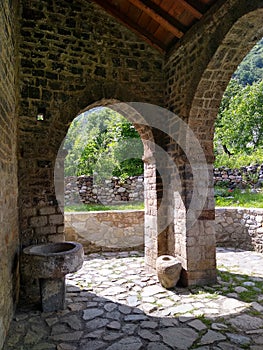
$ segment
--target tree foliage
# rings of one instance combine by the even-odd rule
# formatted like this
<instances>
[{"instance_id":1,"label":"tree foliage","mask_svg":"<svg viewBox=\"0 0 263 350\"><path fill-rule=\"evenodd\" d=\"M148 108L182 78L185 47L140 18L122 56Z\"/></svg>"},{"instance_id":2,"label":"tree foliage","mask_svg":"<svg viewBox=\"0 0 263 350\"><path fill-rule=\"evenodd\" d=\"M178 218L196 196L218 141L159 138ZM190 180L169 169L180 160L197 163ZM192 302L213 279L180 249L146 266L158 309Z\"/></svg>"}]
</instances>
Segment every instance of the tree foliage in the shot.
<instances>
[{"instance_id":1,"label":"tree foliage","mask_svg":"<svg viewBox=\"0 0 263 350\"><path fill-rule=\"evenodd\" d=\"M237 82L241 85L245 86L247 85L251 85L255 82L259 82L263 80L263 37L252 49L246 56L240 64L237 69L233 75L233 79L237 80Z\"/></svg>"},{"instance_id":2,"label":"tree foliage","mask_svg":"<svg viewBox=\"0 0 263 350\"><path fill-rule=\"evenodd\" d=\"M230 156L240 154L250 154L258 148L262 148L263 144L263 38L251 51L242 62L233 76L223 96L219 111L215 129L215 149L216 155L225 152Z\"/></svg>"},{"instance_id":3,"label":"tree foliage","mask_svg":"<svg viewBox=\"0 0 263 350\"><path fill-rule=\"evenodd\" d=\"M118 113L108 108L104 108L100 107L84 113L73 120L64 143L64 147L68 152L64 163L66 176L79 175L91 175L95 173L100 178L105 178L113 176L119 176L123 178L135 175L139 175L143 173L143 161L142 163L143 146L139 135L132 124L126 119Z\"/></svg>"},{"instance_id":4,"label":"tree foliage","mask_svg":"<svg viewBox=\"0 0 263 350\"><path fill-rule=\"evenodd\" d=\"M225 145L228 151L233 154L237 154L239 152L244 152L248 154L255 150L258 147L263 147L263 80L262 82L242 87L235 82L233 82L228 86L227 91L222 101L216 126L216 132L215 141L218 147L219 141L223 147Z\"/></svg>"}]
</instances>

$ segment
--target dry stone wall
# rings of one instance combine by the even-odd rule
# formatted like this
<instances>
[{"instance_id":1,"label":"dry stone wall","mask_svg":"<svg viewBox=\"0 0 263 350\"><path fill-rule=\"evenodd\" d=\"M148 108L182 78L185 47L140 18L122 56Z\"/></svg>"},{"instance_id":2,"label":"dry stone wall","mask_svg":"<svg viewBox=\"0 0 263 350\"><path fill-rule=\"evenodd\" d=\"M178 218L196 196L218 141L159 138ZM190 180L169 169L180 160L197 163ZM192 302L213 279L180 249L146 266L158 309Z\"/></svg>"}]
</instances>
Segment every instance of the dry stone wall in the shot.
<instances>
[{"instance_id":1,"label":"dry stone wall","mask_svg":"<svg viewBox=\"0 0 263 350\"><path fill-rule=\"evenodd\" d=\"M245 166L240 168L232 169L225 167L214 168L214 184L226 183L229 188L246 188L250 186L255 187L263 187L263 164L254 164L256 165Z\"/></svg>"},{"instance_id":2,"label":"dry stone wall","mask_svg":"<svg viewBox=\"0 0 263 350\"><path fill-rule=\"evenodd\" d=\"M14 1L2 0L0 3L0 103L0 209L0 221L1 225L0 234L0 350L4 341L18 296L19 288L19 268L18 264L19 238L18 221L17 198L18 194L17 175L17 159L16 155L17 147L17 129L16 106L16 90L15 86L17 65L16 66L15 33L14 27L15 21L16 5Z\"/></svg>"},{"instance_id":3,"label":"dry stone wall","mask_svg":"<svg viewBox=\"0 0 263 350\"><path fill-rule=\"evenodd\" d=\"M263 209L249 208L217 208L216 211L215 228L216 226L216 240L218 245L221 246L231 247L250 250L254 250L258 252L263 253Z\"/></svg>"},{"instance_id":4,"label":"dry stone wall","mask_svg":"<svg viewBox=\"0 0 263 350\"><path fill-rule=\"evenodd\" d=\"M74 176L69 176L65 178L65 204L70 205L79 203L92 204L90 203L113 204L125 201L144 201L144 175L131 177L123 181L116 177L98 182L91 176L82 175L78 177ZM238 169L232 169L224 167L215 168L213 172L215 185L224 183L228 188L247 188L253 186L258 187L262 187L263 183L263 165L256 165L245 166Z\"/></svg>"},{"instance_id":5,"label":"dry stone wall","mask_svg":"<svg viewBox=\"0 0 263 350\"><path fill-rule=\"evenodd\" d=\"M74 177L65 177L65 205L70 205L79 203L90 204L98 203L101 204L112 204L136 201L143 201L144 197L144 182L143 176L130 177L123 181L116 177L97 183L92 176L84 176Z\"/></svg>"},{"instance_id":6,"label":"dry stone wall","mask_svg":"<svg viewBox=\"0 0 263 350\"><path fill-rule=\"evenodd\" d=\"M138 211L116 211L94 212L69 212L65 213L65 225L66 239L78 241L84 245L86 253L102 251L110 251L126 249L133 249L143 247L144 243L144 223L145 225L144 210ZM216 217L215 222L215 233L217 246L230 247L247 250L252 250L263 253L263 209L243 208L227 208L216 208L215 213Z\"/></svg>"}]
</instances>

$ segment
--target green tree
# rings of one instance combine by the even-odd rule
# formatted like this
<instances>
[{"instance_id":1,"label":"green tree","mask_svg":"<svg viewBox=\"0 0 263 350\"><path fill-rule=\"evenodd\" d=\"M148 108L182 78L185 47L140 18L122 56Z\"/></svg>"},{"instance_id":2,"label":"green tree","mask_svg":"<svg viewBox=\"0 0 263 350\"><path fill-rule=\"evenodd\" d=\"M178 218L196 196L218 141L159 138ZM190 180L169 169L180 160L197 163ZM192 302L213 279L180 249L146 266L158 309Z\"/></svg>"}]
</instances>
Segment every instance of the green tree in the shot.
<instances>
[{"instance_id":1,"label":"green tree","mask_svg":"<svg viewBox=\"0 0 263 350\"><path fill-rule=\"evenodd\" d=\"M216 127L216 133L215 140L217 147L219 142L226 147L229 152L235 154L241 152L249 154L257 148L263 146L263 81L242 87L232 81L227 90L222 102Z\"/></svg>"},{"instance_id":2,"label":"green tree","mask_svg":"<svg viewBox=\"0 0 263 350\"><path fill-rule=\"evenodd\" d=\"M143 173L143 164L142 160L143 148L139 135L132 124L128 122L125 118L118 113L108 108L102 108L100 107L85 113L77 117L72 123L67 135L64 145L68 152L65 162L65 175L91 175L95 172L99 177L104 178L114 175L124 177L135 175L139 175Z\"/></svg>"},{"instance_id":3,"label":"green tree","mask_svg":"<svg viewBox=\"0 0 263 350\"><path fill-rule=\"evenodd\" d=\"M233 79L237 80L238 83L244 86L248 85L252 85L254 82L258 82L263 80L263 37L252 49L246 56L242 62L241 62L236 71L233 75Z\"/></svg>"}]
</instances>

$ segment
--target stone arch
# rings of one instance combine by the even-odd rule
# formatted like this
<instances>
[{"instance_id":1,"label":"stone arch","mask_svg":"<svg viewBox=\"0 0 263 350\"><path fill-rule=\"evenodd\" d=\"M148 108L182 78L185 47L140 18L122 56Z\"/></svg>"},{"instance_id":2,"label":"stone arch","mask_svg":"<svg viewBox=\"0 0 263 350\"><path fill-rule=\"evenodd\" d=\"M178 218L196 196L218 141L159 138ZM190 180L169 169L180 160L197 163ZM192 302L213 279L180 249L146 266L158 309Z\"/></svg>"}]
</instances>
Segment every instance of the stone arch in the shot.
<instances>
[{"instance_id":1,"label":"stone arch","mask_svg":"<svg viewBox=\"0 0 263 350\"><path fill-rule=\"evenodd\" d=\"M197 243L201 253L206 251L205 255L211 257L213 254L212 242L214 241L213 234L213 225L210 220L214 218L213 171L214 154L213 149L214 125L223 94L232 75L241 61L245 56L263 35L262 17L263 13L263 8L258 9L241 15L229 28L222 40L203 71L193 96L188 116L188 125L193 130L203 149L206 157L207 165L209 172L209 186L207 196L206 204L200 217L199 224L195 229L199 230L200 243ZM202 247L201 239L202 235L208 242ZM190 229L187 235L191 239L194 234ZM191 256L188 260L188 264L191 264ZM192 255L189 248L188 256Z\"/></svg>"},{"instance_id":2,"label":"stone arch","mask_svg":"<svg viewBox=\"0 0 263 350\"><path fill-rule=\"evenodd\" d=\"M173 212L173 227L170 234L172 244L171 251L175 254L180 256L184 270L183 283L188 284L201 284L210 283L216 280L215 259L215 242L213 222L214 214L213 175L212 171L214 158L213 153L213 143L214 123L223 93L232 74L244 56L256 43L263 35L263 30L261 21L263 10L263 1L256 1L252 3L234 0L226 2L217 2L205 17L185 35L180 43L170 54L167 58L166 67L168 76L167 93L167 104L168 108L179 115L188 125L195 135L203 149L206 157L208 177L208 185L206 195L202 190L202 185L195 183L192 178L193 170L185 156L191 153L192 144L190 139L186 134L185 141L187 152L183 155L175 141L170 142L170 151L173 155L175 162L180 165L180 175L184 188L182 208L176 208L176 201L171 201L170 208ZM195 214L198 219L190 229L187 226L187 219L182 221L182 226L178 224L188 208L191 201L193 190L197 185L200 196L205 196L206 200L203 209L199 214L195 209ZM176 141L176 128L170 125L170 133ZM197 161L196 168L200 167Z\"/></svg>"},{"instance_id":3,"label":"stone arch","mask_svg":"<svg viewBox=\"0 0 263 350\"><path fill-rule=\"evenodd\" d=\"M214 54L211 58L201 77L193 98L189 115L189 125L196 134L202 145L207 158L208 163L212 163L214 159L213 152L213 147L214 125L222 98L224 92L232 75L235 71L237 67L244 57L263 36L263 27L262 23L263 7L243 15L235 22L226 34L224 38Z\"/></svg>"},{"instance_id":4,"label":"stone arch","mask_svg":"<svg viewBox=\"0 0 263 350\"><path fill-rule=\"evenodd\" d=\"M66 102L52 109L52 119L49 126L49 132L44 135L40 141L45 145L47 151L46 158L47 159L43 165L45 172L45 187L42 187L43 197L41 201L34 204L34 210L29 213L30 217L26 218L28 220L30 228L24 231L21 236L23 246L39 243L60 241L64 239L64 218L57 201L54 176L57 153L70 125L71 121L85 109L100 105L108 106L121 105L120 112L134 123L143 140L145 148L145 191L147 195L146 205L145 236L148 237L145 241L145 246L146 264L154 266L157 255L157 239L152 239L157 230L157 217L156 170L156 166L154 156L154 137L151 129L143 119L142 115L126 103L130 101L143 101L143 97L138 96L126 86L115 84L102 84L96 82L88 86L84 91ZM28 291L26 287L31 284L26 280L22 265L21 272L23 297L29 296L33 299L37 296L34 290ZM60 181L56 186L59 186L59 192L64 194L64 171L62 176L59 177ZM61 171L61 163L63 160L63 153L61 158L58 162ZM46 193L50 202L46 202L44 197Z\"/></svg>"},{"instance_id":5,"label":"stone arch","mask_svg":"<svg viewBox=\"0 0 263 350\"><path fill-rule=\"evenodd\" d=\"M93 84L96 86L89 87L80 97L69 102L65 106L65 110L55 118L54 125L61 125L60 130L60 140L63 140L65 136L71 121L79 114L97 106L104 106L112 109L118 112L132 122L140 135L144 148L144 154L143 159L144 163L145 209L145 257L146 265L154 267L157 256L158 248L157 231L158 233L157 210L157 198L156 181L157 175L155 153L155 136L151 126L150 121L144 118L143 114L132 105L132 101L140 101L144 104L143 98L136 95L122 86L118 86L114 84L107 88L100 84ZM56 184L59 188L60 193L64 192L64 183ZM53 126L52 131L57 132L58 128ZM58 161L61 164L62 158ZM63 177L59 176L60 180ZM58 167L62 169L61 165ZM63 200L61 196L60 201ZM62 156L63 159L63 151Z\"/></svg>"},{"instance_id":6,"label":"stone arch","mask_svg":"<svg viewBox=\"0 0 263 350\"><path fill-rule=\"evenodd\" d=\"M262 2L259 2L261 7L257 9L246 13L242 12L241 15L229 28L217 49L210 59L202 74L194 95L189 113L188 122L189 127L193 130L203 149L205 154L210 177L208 194L206 204L203 211L204 219L210 219L214 217L213 172L214 155L213 144L215 122L222 97L232 75L245 56L263 36L263 27L262 23L263 7Z\"/></svg>"},{"instance_id":7,"label":"stone arch","mask_svg":"<svg viewBox=\"0 0 263 350\"><path fill-rule=\"evenodd\" d=\"M50 139L55 139L56 143L54 145L54 151L59 149L60 145L66 134L72 120L83 111L98 106L112 106L118 104L122 106L122 113L126 113L126 117L134 124L138 124L136 127L141 135L142 138L145 133L145 139L150 137L149 133L146 137L147 131L142 131L142 127L139 127L140 121L138 118L143 118L129 108L129 113L127 107L124 107L125 103L136 102L160 104L160 101L153 96L152 100L150 101L142 96L135 93L133 89L128 87L127 84L117 83L112 83L94 82L90 84L78 95L72 97L63 104L63 108L60 107L55 109L54 108L52 121L47 138ZM142 123L146 125L146 122Z\"/></svg>"}]
</instances>

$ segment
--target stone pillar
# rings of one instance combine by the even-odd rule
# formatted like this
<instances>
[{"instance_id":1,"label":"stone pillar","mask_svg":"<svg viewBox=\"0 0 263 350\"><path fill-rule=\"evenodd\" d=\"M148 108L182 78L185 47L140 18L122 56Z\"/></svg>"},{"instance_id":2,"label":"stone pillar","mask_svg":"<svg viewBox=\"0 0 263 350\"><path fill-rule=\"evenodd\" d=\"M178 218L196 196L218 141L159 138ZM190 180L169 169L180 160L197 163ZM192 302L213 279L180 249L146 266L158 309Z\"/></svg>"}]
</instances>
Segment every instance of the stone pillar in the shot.
<instances>
[{"instance_id":1,"label":"stone pillar","mask_svg":"<svg viewBox=\"0 0 263 350\"><path fill-rule=\"evenodd\" d=\"M184 261L184 271L182 281L183 285L203 285L212 284L216 282L216 259L214 226L212 221L201 218L197 220L193 226L188 230L186 230L186 236L185 251L186 255Z\"/></svg>"},{"instance_id":2,"label":"stone pillar","mask_svg":"<svg viewBox=\"0 0 263 350\"><path fill-rule=\"evenodd\" d=\"M62 310L65 308L65 295L66 291L65 282L65 275L64 277L53 279L54 278L46 279L40 279L40 289L42 309L43 312L51 312L55 311Z\"/></svg>"},{"instance_id":3,"label":"stone pillar","mask_svg":"<svg viewBox=\"0 0 263 350\"><path fill-rule=\"evenodd\" d=\"M214 227L214 205L212 169L212 165L207 166L208 176L206 184L202 178L202 169L199 169L200 179L197 175L197 179L191 176L198 168L199 164L193 164L190 171L190 165L185 165L184 197L175 192L174 207L174 255L179 256L182 264L183 270L181 281L185 286L194 285L202 285L211 284L216 282L216 247Z\"/></svg>"},{"instance_id":4,"label":"stone pillar","mask_svg":"<svg viewBox=\"0 0 263 350\"><path fill-rule=\"evenodd\" d=\"M157 211L157 203L156 180L156 166L154 157L145 157L143 158L144 162L144 189L145 197L144 195L145 209L145 228L144 232L145 250L145 263L147 268L151 269L155 269L155 265L158 254L158 234Z\"/></svg>"},{"instance_id":5,"label":"stone pillar","mask_svg":"<svg viewBox=\"0 0 263 350\"><path fill-rule=\"evenodd\" d=\"M56 196L57 201L60 209L63 214L64 212L65 198L64 194L65 190L65 185L64 166L64 162L68 152L65 149L61 148L58 153L56 159L54 173L54 180Z\"/></svg>"}]
</instances>

